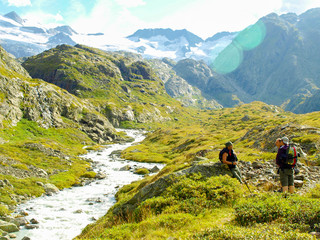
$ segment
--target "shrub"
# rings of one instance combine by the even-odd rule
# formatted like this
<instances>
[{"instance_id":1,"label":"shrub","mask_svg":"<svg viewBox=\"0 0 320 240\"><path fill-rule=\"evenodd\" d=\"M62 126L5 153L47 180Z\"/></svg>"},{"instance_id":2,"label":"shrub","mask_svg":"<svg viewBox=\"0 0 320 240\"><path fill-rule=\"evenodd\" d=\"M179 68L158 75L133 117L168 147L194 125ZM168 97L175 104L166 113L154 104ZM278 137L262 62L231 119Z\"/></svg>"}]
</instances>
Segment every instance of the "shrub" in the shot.
<instances>
[{"instance_id":1,"label":"shrub","mask_svg":"<svg viewBox=\"0 0 320 240\"><path fill-rule=\"evenodd\" d=\"M149 174L149 170L146 168L139 168L135 170L135 174L144 175Z\"/></svg>"},{"instance_id":2,"label":"shrub","mask_svg":"<svg viewBox=\"0 0 320 240\"><path fill-rule=\"evenodd\" d=\"M177 212L187 213L195 215L202 213L208 209L212 209L224 205L230 205L242 194L242 189L238 181L228 176L215 176L207 179L198 174L194 174L194 175L178 177L174 183L169 187L166 190L161 196L149 199L140 204L136 212L137 215L141 217L146 211L148 208L153 214L170 213L179 213Z\"/></svg>"},{"instance_id":3,"label":"shrub","mask_svg":"<svg viewBox=\"0 0 320 240\"><path fill-rule=\"evenodd\" d=\"M5 205L0 204L0 217L1 217L5 216L9 214L9 210L8 209Z\"/></svg>"},{"instance_id":4,"label":"shrub","mask_svg":"<svg viewBox=\"0 0 320 240\"><path fill-rule=\"evenodd\" d=\"M86 178L94 178L96 176L96 172L90 171L88 172L87 172L82 175L81 176L81 177Z\"/></svg>"},{"instance_id":5,"label":"shrub","mask_svg":"<svg viewBox=\"0 0 320 240\"><path fill-rule=\"evenodd\" d=\"M316 199L311 199L299 196L289 196L285 199L283 195L275 194L273 195L261 195L251 199L241 200L235 208L235 220L242 225L246 226L255 223L269 223L275 220L281 223L297 224L308 225L313 229L314 225L320 221L320 202Z\"/></svg>"},{"instance_id":6,"label":"shrub","mask_svg":"<svg viewBox=\"0 0 320 240\"><path fill-rule=\"evenodd\" d=\"M208 229L194 235L188 239L211 240L230 240L234 239L241 240L251 239L260 240L270 239L275 240L280 240L284 239L289 240L299 240L314 239L314 237L306 233L301 233L297 230L289 231L284 231L277 226L268 224L258 224L253 227L249 228L235 226L231 226L217 227L212 229Z\"/></svg>"},{"instance_id":7,"label":"shrub","mask_svg":"<svg viewBox=\"0 0 320 240\"><path fill-rule=\"evenodd\" d=\"M308 193L307 194L308 197L313 198L320 198L320 184L317 184L314 188L310 189Z\"/></svg>"}]
</instances>

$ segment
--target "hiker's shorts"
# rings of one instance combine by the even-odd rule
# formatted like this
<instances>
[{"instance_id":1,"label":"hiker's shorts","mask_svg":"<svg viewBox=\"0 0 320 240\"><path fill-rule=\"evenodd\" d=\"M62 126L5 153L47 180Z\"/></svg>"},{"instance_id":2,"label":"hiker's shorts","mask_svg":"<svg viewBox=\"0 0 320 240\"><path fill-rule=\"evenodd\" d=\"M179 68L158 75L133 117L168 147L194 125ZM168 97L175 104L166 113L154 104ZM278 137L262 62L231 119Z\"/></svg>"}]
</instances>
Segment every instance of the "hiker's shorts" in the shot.
<instances>
[{"instance_id":1,"label":"hiker's shorts","mask_svg":"<svg viewBox=\"0 0 320 240\"><path fill-rule=\"evenodd\" d=\"M281 170L280 168L280 180L282 187L289 186L294 186L294 176L293 178L294 170L292 169L285 169Z\"/></svg>"}]
</instances>

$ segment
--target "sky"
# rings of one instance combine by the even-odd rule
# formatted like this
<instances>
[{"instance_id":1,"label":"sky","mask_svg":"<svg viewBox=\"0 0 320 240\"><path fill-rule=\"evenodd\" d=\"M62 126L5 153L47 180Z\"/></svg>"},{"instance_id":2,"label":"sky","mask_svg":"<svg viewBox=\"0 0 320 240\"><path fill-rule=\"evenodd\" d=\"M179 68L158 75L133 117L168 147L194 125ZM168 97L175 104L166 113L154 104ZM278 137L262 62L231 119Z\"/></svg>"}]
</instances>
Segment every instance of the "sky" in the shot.
<instances>
[{"instance_id":1,"label":"sky","mask_svg":"<svg viewBox=\"0 0 320 240\"><path fill-rule=\"evenodd\" d=\"M154 28L170 28L174 30L181 29L186 29L204 39L213 36L215 33L223 31L239 31L256 22L260 18L270 13L274 12L280 14L291 12L300 14L311 8L320 7L320 0L0 0L0 14L5 14L9 12L14 11L19 14L22 18L36 21L45 25L53 26L60 25L69 25L75 30L80 33L95 33L100 32L115 36L124 37L133 34L137 29Z\"/></svg>"}]
</instances>

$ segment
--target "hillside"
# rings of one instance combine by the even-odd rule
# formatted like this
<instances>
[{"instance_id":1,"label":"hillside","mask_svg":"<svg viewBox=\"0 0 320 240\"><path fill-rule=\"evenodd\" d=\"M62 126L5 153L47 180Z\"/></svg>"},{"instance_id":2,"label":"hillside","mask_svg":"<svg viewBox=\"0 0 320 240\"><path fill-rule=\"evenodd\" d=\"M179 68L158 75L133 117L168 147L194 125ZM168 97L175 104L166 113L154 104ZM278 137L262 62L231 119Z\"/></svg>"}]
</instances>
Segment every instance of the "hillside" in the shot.
<instances>
[{"instance_id":1,"label":"hillside","mask_svg":"<svg viewBox=\"0 0 320 240\"><path fill-rule=\"evenodd\" d=\"M127 138L116 131L107 118L96 111L94 106L88 102L78 98L64 90L54 85L39 79L33 79L19 63L0 48L0 130L1 134L0 141L0 173L1 215L3 214L4 204L11 207L28 199L42 195L51 187L65 188L81 182L81 177L89 171L90 163L77 156L86 153L85 146L94 146L98 143L102 144L118 141L122 141Z\"/></svg>"},{"instance_id":2,"label":"hillside","mask_svg":"<svg viewBox=\"0 0 320 240\"><path fill-rule=\"evenodd\" d=\"M223 50L215 60L212 66L218 73L221 73L230 80L231 90L232 94L238 97L242 102L249 102L257 100L265 102L269 104L282 105L287 110L299 113L306 112L306 109L319 110L319 105L314 103L311 107L309 99L316 93L320 86L319 77L320 72L317 67L319 60L319 47L316 43L320 39L319 31L317 26L320 18L320 9L312 9L298 16L294 14L286 14L282 15L270 14L262 18L255 24L242 31L233 41L228 47ZM209 89L208 94L214 97L216 92ZM216 99L224 106L223 100Z\"/></svg>"},{"instance_id":3,"label":"hillside","mask_svg":"<svg viewBox=\"0 0 320 240\"><path fill-rule=\"evenodd\" d=\"M257 102L233 108L198 112L197 116L181 124L177 122L170 127L164 127L153 132L139 145L128 148L121 154L124 158L136 161L164 162L168 165L156 175L123 187L117 194L117 203L107 214L95 223L88 226L77 239L165 239L169 238L184 239L304 239L314 239L310 232L319 230L316 224L319 220L319 155L320 133L319 113L299 115L284 111L277 107ZM279 188L274 160L276 152L275 139L284 135L288 136L299 148L302 154L307 154L299 163L300 174L294 178L304 180L296 182L298 194L286 197L274 191ZM227 140L232 140L240 161L239 165L245 178L254 194L250 194L246 186L229 177L228 170L221 166L217 155Z\"/></svg>"},{"instance_id":4,"label":"hillside","mask_svg":"<svg viewBox=\"0 0 320 240\"><path fill-rule=\"evenodd\" d=\"M182 114L188 114L186 109L181 107L181 103L168 95L165 88L165 84L151 67L149 63L143 60L139 55L122 52L106 52L96 49L80 45L73 46L62 45L53 49L46 51L41 54L28 58L23 64L32 77L39 78L63 88L81 98L86 99L95 105L98 111L105 115L114 126L125 126L125 124L158 122L158 123L172 120ZM190 103L188 105L201 105L196 102L194 104ZM174 84L171 89L177 88ZM198 96L195 101L202 98Z\"/></svg>"}]
</instances>

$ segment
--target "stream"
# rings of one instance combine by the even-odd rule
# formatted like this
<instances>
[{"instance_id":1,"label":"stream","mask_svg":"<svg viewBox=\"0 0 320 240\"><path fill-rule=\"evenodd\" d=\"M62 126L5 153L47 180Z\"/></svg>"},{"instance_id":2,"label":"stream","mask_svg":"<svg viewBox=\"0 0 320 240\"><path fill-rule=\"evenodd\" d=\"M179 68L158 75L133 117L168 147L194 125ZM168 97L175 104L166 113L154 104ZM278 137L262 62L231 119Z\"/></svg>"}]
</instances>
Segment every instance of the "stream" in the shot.
<instances>
[{"instance_id":1,"label":"stream","mask_svg":"<svg viewBox=\"0 0 320 240\"><path fill-rule=\"evenodd\" d=\"M79 235L86 226L106 214L109 208L116 202L115 195L119 188L132 182L144 178L140 175L137 175L130 171L120 171L120 168L129 165L133 168L145 167L150 169L156 166L161 169L165 164L140 163L121 159L110 154L114 151L119 150L123 150L132 145L143 140L144 136L142 132L138 130L124 130L118 129L118 131L125 131L127 135L133 137L136 141L128 143L111 145L102 150L96 151L92 151L81 157L89 158L94 161L93 168L95 172L103 172L107 177L101 180L96 180L85 186L65 189L51 196L44 196L31 200L24 204L18 206L17 211L24 211L28 213L27 220L36 219L39 223L39 228L30 230L21 227L20 231L16 233L18 240L21 240L25 235L32 240L70 240Z\"/></svg>"}]
</instances>

